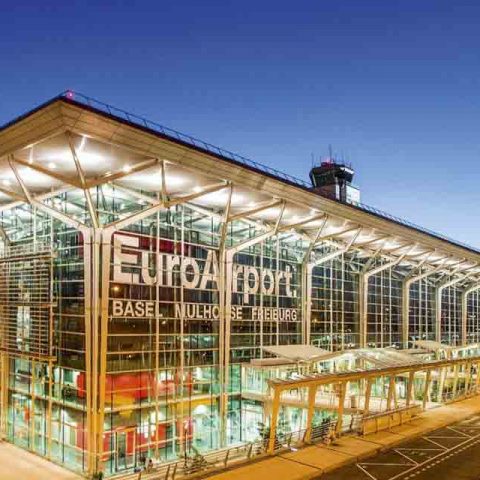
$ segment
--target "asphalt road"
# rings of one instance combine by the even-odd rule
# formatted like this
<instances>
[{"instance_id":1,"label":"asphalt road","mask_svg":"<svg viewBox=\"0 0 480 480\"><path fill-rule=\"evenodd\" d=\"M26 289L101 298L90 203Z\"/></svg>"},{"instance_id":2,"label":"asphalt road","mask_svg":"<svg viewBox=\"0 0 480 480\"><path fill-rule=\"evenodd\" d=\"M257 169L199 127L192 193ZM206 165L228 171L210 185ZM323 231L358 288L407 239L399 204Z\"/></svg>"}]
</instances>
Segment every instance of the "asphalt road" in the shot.
<instances>
[{"instance_id":1,"label":"asphalt road","mask_svg":"<svg viewBox=\"0 0 480 480\"><path fill-rule=\"evenodd\" d=\"M414 480L480 480L480 416L476 416L432 432L427 435L406 442L395 448L363 460L359 463L350 465L320 476L321 480Z\"/></svg>"}]
</instances>

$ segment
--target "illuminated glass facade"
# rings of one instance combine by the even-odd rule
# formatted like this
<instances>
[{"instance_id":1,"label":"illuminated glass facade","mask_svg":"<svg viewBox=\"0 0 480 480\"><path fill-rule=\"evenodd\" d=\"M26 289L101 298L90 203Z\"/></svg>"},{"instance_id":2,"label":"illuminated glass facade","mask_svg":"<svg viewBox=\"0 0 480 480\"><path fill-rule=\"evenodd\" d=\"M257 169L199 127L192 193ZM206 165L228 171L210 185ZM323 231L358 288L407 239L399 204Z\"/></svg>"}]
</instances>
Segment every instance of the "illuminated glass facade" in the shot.
<instances>
[{"instance_id":1,"label":"illuminated glass facade","mask_svg":"<svg viewBox=\"0 0 480 480\"><path fill-rule=\"evenodd\" d=\"M478 342L479 303L476 264L464 256L480 258L479 254L437 238L438 250L427 243L432 237L424 233L413 244L404 242L395 223L385 218L374 230L370 213L307 193L312 203L295 202L296 186L235 164L230 176L219 168L227 161L215 157L218 172L195 158L187 164L184 158L201 154L183 144L182 156L162 137L163 157L146 147L152 136L67 98L62 98L44 107L54 122L57 105L66 119L77 117L77 126L46 134L34 121L42 111L19 121L32 138L7 144L15 125L0 130L10 151L1 153L0 247L1 430L7 440L75 470L89 474L103 469L107 475L129 470L151 457L160 462L181 457L193 451L207 452L257 439L259 422L269 422L265 405L252 394L265 391L266 376L251 368L250 360L270 357L267 346L312 344L329 351L371 347L409 348L414 340L436 340L455 345ZM291 424L305 424L305 412L300 408L287 411ZM274 182L279 193L272 195L267 182ZM276 373L291 376L295 369Z\"/></svg>"}]
</instances>

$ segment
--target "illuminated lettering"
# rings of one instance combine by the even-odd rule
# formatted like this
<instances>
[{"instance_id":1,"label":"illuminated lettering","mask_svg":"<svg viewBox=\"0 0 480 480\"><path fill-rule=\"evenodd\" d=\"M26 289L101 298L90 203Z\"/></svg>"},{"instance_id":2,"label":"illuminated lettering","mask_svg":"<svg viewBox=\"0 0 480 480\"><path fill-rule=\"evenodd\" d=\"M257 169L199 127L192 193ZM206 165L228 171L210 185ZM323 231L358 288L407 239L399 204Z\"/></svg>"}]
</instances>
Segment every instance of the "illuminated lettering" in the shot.
<instances>
[{"instance_id":1,"label":"illuminated lettering","mask_svg":"<svg viewBox=\"0 0 480 480\"><path fill-rule=\"evenodd\" d=\"M135 285L159 286L174 287L174 271L179 272L181 285L188 289L198 289L219 288L219 268L217 255L214 250L208 250L207 256L204 262L193 257L188 257L144 250L139 248L139 238L133 236L116 234L113 240L113 282ZM232 293L242 293L244 303L248 304L254 295L259 294L292 297L297 296L292 287L293 272L291 267L287 265L285 271L273 271L267 268L260 269L253 266L234 264L232 268Z\"/></svg>"}]
</instances>

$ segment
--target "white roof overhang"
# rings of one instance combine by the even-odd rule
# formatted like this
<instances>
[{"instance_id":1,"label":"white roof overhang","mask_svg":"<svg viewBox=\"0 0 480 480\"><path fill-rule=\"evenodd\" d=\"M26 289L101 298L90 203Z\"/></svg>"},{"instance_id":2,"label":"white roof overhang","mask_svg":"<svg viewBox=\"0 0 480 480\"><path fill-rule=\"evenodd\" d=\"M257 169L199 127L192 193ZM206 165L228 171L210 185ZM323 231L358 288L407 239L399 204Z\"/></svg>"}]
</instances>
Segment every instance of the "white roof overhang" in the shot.
<instances>
[{"instance_id":1,"label":"white roof overhang","mask_svg":"<svg viewBox=\"0 0 480 480\"><path fill-rule=\"evenodd\" d=\"M162 187L162 174L165 179L165 194L174 199L184 196L194 207L212 215L223 215L228 197L228 188L233 188L229 214L232 219L241 219L264 229L270 228L279 219L278 232L284 235L294 234L315 247L315 242L329 243L336 248L348 247L368 256L379 254L391 260L401 258L401 265L434 269L440 267L448 274L468 273L464 281L476 281L480 273L480 254L474 250L353 206L340 203L323 197L303 187L250 167L195 148L147 129L129 123L66 99L58 99L0 130L0 209L5 210L14 206L29 203L32 198L42 201L54 191L69 189L87 190L99 185L109 185L134 195L146 204L155 204ZM84 183L79 177L79 167L84 174Z\"/></svg>"},{"instance_id":2,"label":"white roof overhang","mask_svg":"<svg viewBox=\"0 0 480 480\"><path fill-rule=\"evenodd\" d=\"M337 352L332 352L310 345L281 345L277 346L265 346L261 349L266 352L277 356L283 359L287 359L295 363L320 361L329 359L337 356Z\"/></svg>"}]
</instances>

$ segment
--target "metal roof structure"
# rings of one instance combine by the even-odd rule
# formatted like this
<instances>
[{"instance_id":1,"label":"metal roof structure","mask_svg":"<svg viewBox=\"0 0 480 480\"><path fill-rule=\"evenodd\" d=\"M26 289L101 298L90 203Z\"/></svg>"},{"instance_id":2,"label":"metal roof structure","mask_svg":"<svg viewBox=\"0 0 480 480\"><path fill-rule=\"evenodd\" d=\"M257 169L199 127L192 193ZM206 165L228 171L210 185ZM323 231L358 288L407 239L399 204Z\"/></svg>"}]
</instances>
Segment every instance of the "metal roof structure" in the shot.
<instances>
[{"instance_id":1,"label":"metal roof structure","mask_svg":"<svg viewBox=\"0 0 480 480\"><path fill-rule=\"evenodd\" d=\"M52 406L56 401L56 364L78 373L76 386L86 394L62 405L63 411L85 411L86 440L81 429L82 466L88 474L103 470L107 463L118 465L119 451L107 461L105 437L119 431L111 413L131 412L130 432L141 432L143 415L156 422L184 422L187 402L205 399L207 408L218 421L218 435L210 438L209 449L229 444L232 427L242 436L242 421L230 428L231 395L237 395L237 369L230 368L257 357L262 347L279 358L259 360L260 367L286 365L286 376L309 370L307 362L323 362L320 369L338 372L290 379L274 386L277 410L280 392L291 384L310 387L333 382L342 383L344 396L348 382L458 364L457 358L433 363L420 354L414 361L406 352L364 347L410 346L412 338L445 339L453 344L479 341L480 295L480 251L361 205L351 205L320 196L305 182L79 94L68 91L0 128L0 262L5 265L0 293L6 301L1 325L11 333L2 368L2 425L9 426L7 416L16 386L8 383L10 365L23 369L23 362L9 362L20 354L30 363L24 377L33 385L41 371L50 387L41 400L32 389L24 391L30 407L29 439L40 439L47 451L56 439ZM159 418L164 399L176 385L192 385L198 380L203 388L182 388L173 400L178 405ZM46 436L35 433L35 407L37 400L50 402L45 411ZM144 378L161 380L165 388L144 388ZM253 383L272 374L252 371ZM109 393L125 391L123 381L133 384L129 395ZM156 428L155 448L165 445ZM60 373L60 387L71 383ZM30 320L41 302L42 314ZM113 377L126 375L117 385ZM330 350L310 347L313 342ZM276 439L271 428L270 444ZM359 345L359 350L341 350Z\"/></svg>"},{"instance_id":2,"label":"metal roof structure","mask_svg":"<svg viewBox=\"0 0 480 480\"><path fill-rule=\"evenodd\" d=\"M408 352L391 348L366 348L331 351L326 350L310 345L281 345L261 347L263 351L276 355L278 359L262 359L267 361L267 366L269 360L278 360L278 362L305 363L330 361L331 360L336 361L348 358L352 358L356 360L362 360L367 364L372 364L365 368L387 368L402 366L415 365L423 362L422 360ZM252 365L257 364L252 360ZM272 362L272 366L278 363ZM262 362L261 366L265 366Z\"/></svg>"},{"instance_id":3,"label":"metal roof structure","mask_svg":"<svg viewBox=\"0 0 480 480\"><path fill-rule=\"evenodd\" d=\"M423 350L434 352L441 351L445 351L454 349L455 347L450 346L436 341L428 340L417 340L412 342L414 346L415 346Z\"/></svg>"},{"instance_id":4,"label":"metal roof structure","mask_svg":"<svg viewBox=\"0 0 480 480\"><path fill-rule=\"evenodd\" d=\"M76 192L91 206L95 187L112 188L138 201L138 210L147 213L182 202L211 215L224 215L228 198L228 221L245 220L264 232L274 228L278 234L286 237L293 234L302 239L314 258L318 246L330 245L335 254L349 250L368 257L379 255L396 264L456 276L458 284L468 284L480 280L480 251L363 205L356 206L321 197L305 182L224 150L77 93L66 92L0 128L0 212L4 212L2 223L3 234L8 234L8 210L26 204L33 205L76 227L88 226L101 227L112 226L90 209L90 219L77 212L74 204L62 205L51 199L65 191ZM126 218L133 212L125 212L121 218Z\"/></svg>"},{"instance_id":5,"label":"metal roof structure","mask_svg":"<svg viewBox=\"0 0 480 480\"><path fill-rule=\"evenodd\" d=\"M293 362L310 362L326 360L336 356L336 352L332 352L310 345L279 345L277 346L274 345L268 346L261 347L263 351L273 354L281 358L289 360Z\"/></svg>"},{"instance_id":6,"label":"metal roof structure","mask_svg":"<svg viewBox=\"0 0 480 480\"><path fill-rule=\"evenodd\" d=\"M108 114L143 128L150 129L172 139L189 145L194 148L203 150L211 154L220 156L227 160L237 162L243 165L297 186L310 190L311 186L309 182L272 167L266 165L199 139L193 136L165 126L141 116L127 111L81 93L67 90L36 108L0 126L0 132L20 120L58 98L68 99ZM351 206L418 230L441 239L480 253L479 249L442 234L418 225L407 220L383 211L373 206L362 203L357 203Z\"/></svg>"}]
</instances>

